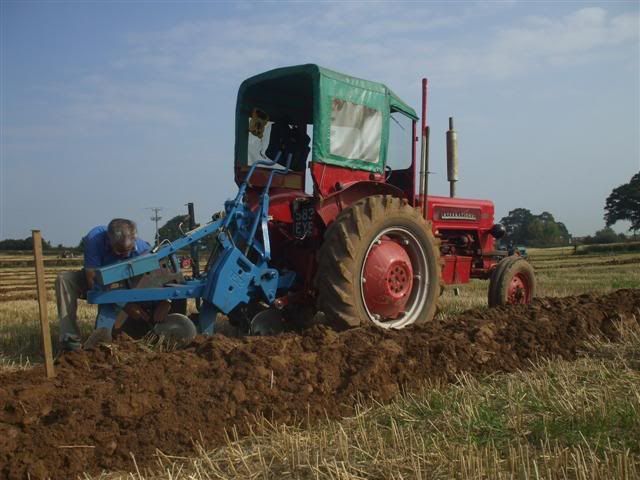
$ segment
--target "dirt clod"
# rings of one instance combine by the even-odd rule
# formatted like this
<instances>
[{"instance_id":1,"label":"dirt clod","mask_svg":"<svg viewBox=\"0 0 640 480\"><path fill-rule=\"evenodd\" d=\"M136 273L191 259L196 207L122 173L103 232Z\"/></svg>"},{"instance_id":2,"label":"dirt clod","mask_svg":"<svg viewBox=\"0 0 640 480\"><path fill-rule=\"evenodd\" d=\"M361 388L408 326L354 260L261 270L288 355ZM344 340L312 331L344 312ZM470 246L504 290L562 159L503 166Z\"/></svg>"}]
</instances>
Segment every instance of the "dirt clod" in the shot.
<instances>
[{"instance_id":1,"label":"dirt clod","mask_svg":"<svg viewBox=\"0 0 640 480\"><path fill-rule=\"evenodd\" d=\"M132 453L140 467L153 461L156 449L179 456L193 453L193 440L204 441L209 448L223 442L226 431L235 426L242 435L258 412L280 423L303 418L313 420L351 414L356 394L372 396L381 401L389 400L403 388L411 390L427 379L453 380L460 371L480 373L526 368L533 359L544 357L574 358L581 345L593 335L616 340L620 323L639 323L640 290L623 290L603 296L589 295L535 300L532 305L470 311L457 317L399 331L360 328L337 333L319 325L303 332L270 337L230 338L217 335L209 338L199 337L186 349L170 353L155 353L128 338L94 350L64 354L57 362L57 377L47 382L41 367L0 375L0 478L73 478L85 472L94 473L104 470L133 470Z\"/></svg>"}]
</instances>

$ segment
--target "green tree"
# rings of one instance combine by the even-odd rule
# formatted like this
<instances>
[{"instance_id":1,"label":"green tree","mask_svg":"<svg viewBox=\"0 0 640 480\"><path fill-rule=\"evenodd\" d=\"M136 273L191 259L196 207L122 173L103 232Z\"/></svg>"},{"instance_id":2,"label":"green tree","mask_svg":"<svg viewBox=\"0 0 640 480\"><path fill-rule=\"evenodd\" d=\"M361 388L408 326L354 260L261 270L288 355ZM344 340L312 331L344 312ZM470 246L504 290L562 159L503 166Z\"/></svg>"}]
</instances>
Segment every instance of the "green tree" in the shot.
<instances>
[{"instance_id":1,"label":"green tree","mask_svg":"<svg viewBox=\"0 0 640 480\"><path fill-rule=\"evenodd\" d=\"M601 244L602 243L615 243L619 241L619 237L613 229L609 227L605 227L595 233L594 238L595 243Z\"/></svg>"},{"instance_id":2,"label":"green tree","mask_svg":"<svg viewBox=\"0 0 640 480\"><path fill-rule=\"evenodd\" d=\"M180 229L185 232L189 230L188 225L188 215L177 215L172 218L166 222L163 226L159 228L159 233L160 241L167 239L173 241L181 237L183 234Z\"/></svg>"},{"instance_id":3,"label":"green tree","mask_svg":"<svg viewBox=\"0 0 640 480\"><path fill-rule=\"evenodd\" d=\"M631 226L629 230L636 232L640 229L640 171L632 176L631 180L627 183L614 188L606 200L604 217L607 228L620 220L627 220L631 222Z\"/></svg>"},{"instance_id":4,"label":"green tree","mask_svg":"<svg viewBox=\"0 0 640 480\"><path fill-rule=\"evenodd\" d=\"M167 239L173 241L183 236L183 232L187 232L189 229L189 215L177 215L166 222L163 226L159 228L159 233L160 241ZM204 245L207 249L211 250L213 246L213 242L215 241L214 237L210 236L198 242L200 245Z\"/></svg>"},{"instance_id":5,"label":"green tree","mask_svg":"<svg viewBox=\"0 0 640 480\"><path fill-rule=\"evenodd\" d=\"M565 245L571 242L571 236L563 222L556 222L552 214L548 212L543 212L538 218L544 223L543 236L543 241L545 245L553 246L554 245Z\"/></svg>"},{"instance_id":6,"label":"green tree","mask_svg":"<svg viewBox=\"0 0 640 480\"><path fill-rule=\"evenodd\" d=\"M545 211L538 215L532 214L529 210L521 208L510 211L508 216L502 218L500 222L506 227L507 233L507 240L519 245L536 246L544 247L565 245L570 242L571 236L563 222L557 222L551 213Z\"/></svg>"},{"instance_id":7,"label":"green tree","mask_svg":"<svg viewBox=\"0 0 640 480\"><path fill-rule=\"evenodd\" d=\"M534 217L528 224L524 231L525 237L522 241L515 243L519 243L527 245L532 245L533 242L539 246L546 246L542 240L544 237L544 232L545 226L543 222L539 219Z\"/></svg>"},{"instance_id":8,"label":"green tree","mask_svg":"<svg viewBox=\"0 0 640 480\"><path fill-rule=\"evenodd\" d=\"M529 225L535 216L527 209L521 208L517 208L509 212L507 216L502 218L500 222L505 226L508 239L512 241L516 244L525 244L528 237L527 232Z\"/></svg>"}]
</instances>

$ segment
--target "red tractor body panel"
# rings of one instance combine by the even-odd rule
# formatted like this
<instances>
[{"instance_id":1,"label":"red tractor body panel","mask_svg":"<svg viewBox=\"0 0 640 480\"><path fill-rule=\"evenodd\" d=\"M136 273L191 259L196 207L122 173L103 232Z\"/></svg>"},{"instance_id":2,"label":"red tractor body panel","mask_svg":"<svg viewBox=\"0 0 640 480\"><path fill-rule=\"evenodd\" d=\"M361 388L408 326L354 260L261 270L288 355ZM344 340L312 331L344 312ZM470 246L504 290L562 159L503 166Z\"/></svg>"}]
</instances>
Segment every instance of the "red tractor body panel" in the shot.
<instances>
[{"instance_id":1,"label":"red tractor body panel","mask_svg":"<svg viewBox=\"0 0 640 480\"><path fill-rule=\"evenodd\" d=\"M440 196L433 196L429 195L427 204L428 208L427 219L432 220L435 234L439 229L448 230L469 230L469 228L489 231L494 224L494 203L488 200L467 199L458 197L453 198Z\"/></svg>"},{"instance_id":2,"label":"red tractor body panel","mask_svg":"<svg viewBox=\"0 0 640 480\"><path fill-rule=\"evenodd\" d=\"M278 178L278 185L271 188L269 213L271 234L277 263L300 272L305 280L305 290L312 290L311 281L315 272L316 264L312 251L318 247L312 239L322 238L324 230L344 208L370 195L389 194L406 199L404 192L367 172L353 171L338 167L318 164L318 182L325 194L316 198L300 189L303 179L296 173ZM444 284L452 285L468 283L471 278L488 278L500 257L495 250L495 240L490 232L494 224L494 203L488 200L467 199L456 197L428 196L427 220L431 221L434 234L441 242L440 249L442 266L441 279ZM316 213L315 220L306 219L307 225L300 224L300 218L296 219L293 205L297 202L307 203ZM252 187L247 193L249 204L257 206L259 202L261 177L258 173ZM423 197L416 197L416 208L421 208ZM295 233L308 231L310 239ZM358 176L363 176L364 180L357 180Z\"/></svg>"},{"instance_id":3,"label":"red tractor body panel","mask_svg":"<svg viewBox=\"0 0 640 480\"><path fill-rule=\"evenodd\" d=\"M271 187L274 189L281 189L298 190L304 192L305 188L305 172L295 172L291 171L286 175L280 175L274 176ZM259 168L254 173L251 182L252 187L263 187L266 183L269 176L270 170ZM240 185L248 172L249 168L245 166L240 167L236 165L235 170L235 181L237 185Z\"/></svg>"},{"instance_id":4,"label":"red tractor body panel","mask_svg":"<svg viewBox=\"0 0 640 480\"><path fill-rule=\"evenodd\" d=\"M337 191L343 190L352 184L359 182L379 182L384 183L384 176L376 173L360 170L355 170L343 167L328 164L311 162L311 175L314 180L314 186L320 197L324 198L329 196Z\"/></svg>"},{"instance_id":5,"label":"red tractor body panel","mask_svg":"<svg viewBox=\"0 0 640 480\"><path fill-rule=\"evenodd\" d=\"M326 227L329 225L343 209L363 198L373 195L392 195L401 198L405 198L404 192L396 187L387 183L371 181L361 181L348 184L341 190L336 190L328 196L318 201L316 208L317 213Z\"/></svg>"},{"instance_id":6,"label":"red tractor body panel","mask_svg":"<svg viewBox=\"0 0 640 480\"><path fill-rule=\"evenodd\" d=\"M471 277L472 261L473 257L454 255L443 255L442 257L443 263L441 273L441 279L443 283L448 285L455 284L461 284L468 283Z\"/></svg>"},{"instance_id":7,"label":"red tractor body panel","mask_svg":"<svg viewBox=\"0 0 640 480\"><path fill-rule=\"evenodd\" d=\"M444 262L442 270L442 281L446 284L459 284L466 283L472 278L488 278L497 261L497 256L495 250L495 240L491 232L494 222L494 203L488 200L467 199L456 197L428 196L427 209L427 219L432 222L434 234L441 239L441 255ZM422 205L422 196L417 200Z\"/></svg>"}]
</instances>

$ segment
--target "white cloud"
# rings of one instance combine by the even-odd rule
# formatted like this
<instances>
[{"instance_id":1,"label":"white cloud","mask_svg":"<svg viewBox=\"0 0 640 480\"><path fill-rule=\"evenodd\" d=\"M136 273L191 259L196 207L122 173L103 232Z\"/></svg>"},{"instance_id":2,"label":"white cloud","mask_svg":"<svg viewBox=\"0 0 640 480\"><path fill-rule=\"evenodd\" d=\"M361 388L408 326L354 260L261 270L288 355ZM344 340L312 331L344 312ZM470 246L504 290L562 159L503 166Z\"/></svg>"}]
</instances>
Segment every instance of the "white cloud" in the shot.
<instances>
[{"instance_id":1,"label":"white cloud","mask_svg":"<svg viewBox=\"0 0 640 480\"><path fill-rule=\"evenodd\" d=\"M420 77L426 74L440 87L471 85L480 78L499 80L511 79L542 67L565 68L599 59L603 54L610 54L624 44L635 44L636 56L639 36L639 17L637 11L612 16L604 8L583 8L561 17L546 16L510 17L511 25L495 24L494 12L508 10L509 5L461 4L442 13L429 6L413 4L408 8L391 3L372 3L343 2L326 4L288 4L288 9L238 9L235 16L178 23L167 30L129 34L127 38L129 50L100 72L90 72L76 84L60 86L68 101L64 113L71 124L81 125L85 128L110 122L163 124L170 126L184 125L184 104L194 100L191 93L196 87L235 89L241 80L252 74L282 65L312 62L367 78L384 81L401 93L414 87Z\"/></svg>"},{"instance_id":2,"label":"white cloud","mask_svg":"<svg viewBox=\"0 0 640 480\"><path fill-rule=\"evenodd\" d=\"M609 17L603 8L584 8L558 19L539 17L528 18L520 25L499 30L493 39L483 48L478 51L468 50L465 54L466 59L475 58L475 62L484 74L498 78L513 76L543 65L570 65L603 48L613 47L625 42L638 41L638 15L634 13L624 14L614 17Z\"/></svg>"},{"instance_id":3,"label":"white cloud","mask_svg":"<svg viewBox=\"0 0 640 480\"><path fill-rule=\"evenodd\" d=\"M352 3L323 5L319 10L305 3L271 15L242 10L243 18L221 19L182 23L162 32L131 36L132 52L122 63L157 69L170 77L194 81L219 82L221 76L232 75L235 80L271 67L303 61L317 61L334 68L369 75L376 78L406 79L407 75L420 76L426 68L441 83L464 83L479 76L500 79L512 78L542 66L568 66L595 58L597 52L629 42L638 42L639 18L636 12L612 16L603 8L582 8L562 17L540 16L515 19L513 25L483 28L477 24L487 16L486 6L461 8L454 14L440 15L429 7L398 8L393 4ZM453 41L441 42L443 29Z\"/></svg>"}]
</instances>

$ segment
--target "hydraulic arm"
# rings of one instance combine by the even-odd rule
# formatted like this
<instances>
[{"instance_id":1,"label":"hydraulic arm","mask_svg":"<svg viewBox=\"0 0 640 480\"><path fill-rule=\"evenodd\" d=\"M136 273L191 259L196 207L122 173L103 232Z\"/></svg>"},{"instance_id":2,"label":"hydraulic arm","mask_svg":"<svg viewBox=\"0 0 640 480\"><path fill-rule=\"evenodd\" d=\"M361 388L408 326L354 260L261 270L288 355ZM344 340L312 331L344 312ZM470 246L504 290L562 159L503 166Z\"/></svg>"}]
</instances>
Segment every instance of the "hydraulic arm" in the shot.
<instances>
[{"instance_id":1,"label":"hydraulic arm","mask_svg":"<svg viewBox=\"0 0 640 480\"><path fill-rule=\"evenodd\" d=\"M277 297L278 290L289 290L295 281L295 273L290 271L281 272L269 266L271 256L268 226L269 192L274 175L287 175L291 161L291 154L287 156L285 169L276 168L283 153L279 152L273 161L265 160L254 163L241 184L235 199L225 202L225 215L189 232L182 237L172 242L157 245L149 252L137 257L97 269L96 288L88 293L88 302L96 304L123 304L139 302L193 298L201 299L200 326L201 333L213 333L215 315L219 312L226 314L241 304L256 300L271 304ZM210 236L215 237L214 248L207 269L201 274L189 279L155 285L154 277L160 279L167 278L167 272L181 278L180 265L176 255L179 250L187 248ZM257 208L250 209L244 196L255 169L260 166L272 168L267 183L262 191Z\"/></svg>"}]
</instances>

